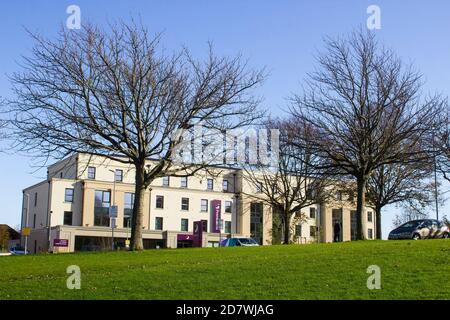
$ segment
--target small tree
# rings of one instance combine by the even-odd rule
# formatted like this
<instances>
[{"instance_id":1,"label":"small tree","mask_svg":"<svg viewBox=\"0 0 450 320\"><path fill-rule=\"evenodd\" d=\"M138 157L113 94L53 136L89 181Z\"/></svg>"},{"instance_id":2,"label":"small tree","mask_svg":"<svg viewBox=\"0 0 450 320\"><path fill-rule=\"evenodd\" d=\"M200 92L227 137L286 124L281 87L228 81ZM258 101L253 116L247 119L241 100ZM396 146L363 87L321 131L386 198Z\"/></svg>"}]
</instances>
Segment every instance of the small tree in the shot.
<instances>
[{"instance_id":1,"label":"small tree","mask_svg":"<svg viewBox=\"0 0 450 320\"><path fill-rule=\"evenodd\" d=\"M357 184L357 239L364 239L362 214L366 204L365 195L368 181L373 172L384 165L395 164L403 164L429 157L429 153L418 146L422 144L422 140L432 128L442 100L438 96L423 102L421 91L421 75L410 67L405 67L392 51L386 49L379 45L371 32L355 32L347 39L328 39L325 44L327 50L318 57L319 68L309 76L304 94L295 96L291 111L294 116L305 121L313 126L316 136L311 147L314 153L327 160L326 166L340 170L342 175L353 177Z\"/></svg>"},{"instance_id":2,"label":"small tree","mask_svg":"<svg viewBox=\"0 0 450 320\"><path fill-rule=\"evenodd\" d=\"M200 122L206 127L221 130L237 128L248 125L261 116L257 109L258 101L252 94L252 90L262 82L264 77L261 71L250 71L240 57L228 58L215 56L211 47L205 61L196 61L186 49L169 56L160 48L160 36L152 37L144 27L120 23L111 26L107 32L89 24L77 31L62 30L55 42L37 35L30 35L35 43L31 56L23 59L22 71L11 76L15 98L9 101L10 121L14 129L13 136L16 148L21 151L46 158L61 158L77 152L82 152L100 155L119 162L130 164L135 168L135 199L131 227L131 250L143 249L142 233L143 221L144 192L155 178L170 175L191 175L210 163L202 163L180 165L173 162L182 140L176 133L180 130L189 130ZM148 158L156 159L149 166Z\"/></svg>"},{"instance_id":3,"label":"small tree","mask_svg":"<svg viewBox=\"0 0 450 320\"><path fill-rule=\"evenodd\" d=\"M271 129L275 128L280 129L278 162L272 166L259 163L255 165L244 165L244 180L252 187L253 191L245 194L251 198L267 204L271 207L274 220L280 219L283 229L284 244L289 244L292 233L292 221L295 214L298 223L306 219L301 213L302 208L325 201L330 180L324 178L324 172L319 169L319 158L314 155L308 147L310 143L310 139L314 139L313 131L309 125L293 120L272 120L267 122L266 127Z\"/></svg>"},{"instance_id":4,"label":"small tree","mask_svg":"<svg viewBox=\"0 0 450 320\"><path fill-rule=\"evenodd\" d=\"M369 206L374 209L376 218L376 239L382 239L381 216L382 210L386 205L409 202L415 202L420 205L424 206L430 203L432 197L433 187L426 181L431 175L432 170L430 163L420 162L415 162L406 164L397 164L383 165L374 170L367 183L368 199Z\"/></svg>"}]
</instances>

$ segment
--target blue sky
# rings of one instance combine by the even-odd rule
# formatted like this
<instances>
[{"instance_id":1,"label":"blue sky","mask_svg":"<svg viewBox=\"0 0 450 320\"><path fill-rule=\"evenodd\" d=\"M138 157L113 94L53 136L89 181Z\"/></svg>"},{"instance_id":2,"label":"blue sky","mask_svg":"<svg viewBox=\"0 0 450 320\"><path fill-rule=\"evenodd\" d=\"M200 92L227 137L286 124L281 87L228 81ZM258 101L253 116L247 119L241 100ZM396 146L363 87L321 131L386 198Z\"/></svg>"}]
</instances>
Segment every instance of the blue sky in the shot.
<instances>
[{"instance_id":1,"label":"blue sky","mask_svg":"<svg viewBox=\"0 0 450 320\"><path fill-rule=\"evenodd\" d=\"M198 57L207 50L207 41L213 41L217 53L233 55L239 53L250 60L250 65L256 68L266 67L271 74L259 92L264 98L263 106L276 115L280 115L290 94L300 92L302 80L314 66L314 54L321 49L323 37L348 33L354 28L365 26L368 15L365 10L373 3L381 8L381 30L375 31L380 40L393 49L405 60L412 63L425 75L426 87L430 92L439 92L449 96L450 72L450 39L448 35L450 28L450 2L446 0L437 1L419 1L339 0L331 1L317 0L305 1L243 0L140 1L79 1L49 1L26 1L2 2L0 10L0 37L2 44L0 52L0 96L6 97L10 96L10 84L6 75L17 70L21 55L28 55L32 45L24 28L52 37L67 19L66 8L73 4L80 6L82 20L102 24L118 19L127 20L136 16L153 32L163 32L163 44L169 51L186 45ZM45 178L45 170L35 170L29 158L8 151L0 156L0 166L2 173L0 184L0 222L14 226L20 222L21 189ZM396 208L392 207L386 210L383 219L384 234L389 230ZM444 211L450 216L450 205L448 201ZM448 184L442 188L449 190Z\"/></svg>"}]
</instances>

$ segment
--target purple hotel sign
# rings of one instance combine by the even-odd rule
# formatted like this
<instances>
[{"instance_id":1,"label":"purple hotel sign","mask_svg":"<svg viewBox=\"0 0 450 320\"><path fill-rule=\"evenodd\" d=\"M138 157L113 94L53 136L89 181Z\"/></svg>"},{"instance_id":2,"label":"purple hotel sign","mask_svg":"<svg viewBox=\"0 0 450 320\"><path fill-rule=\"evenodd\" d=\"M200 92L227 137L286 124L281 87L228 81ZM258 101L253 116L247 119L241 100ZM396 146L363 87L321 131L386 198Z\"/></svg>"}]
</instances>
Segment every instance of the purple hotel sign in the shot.
<instances>
[{"instance_id":1,"label":"purple hotel sign","mask_svg":"<svg viewBox=\"0 0 450 320\"><path fill-rule=\"evenodd\" d=\"M221 201L219 200L213 200L212 202L211 200L212 210L212 228L211 232L214 233L220 233L220 229L221 209Z\"/></svg>"},{"instance_id":2,"label":"purple hotel sign","mask_svg":"<svg viewBox=\"0 0 450 320\"><path fill-rule=\"evenodd\" d=\"M178 234L177 236L177 240L180 241L192 241L193 239L193 235L189 234Z\"/></svg>"},{"instance_id":3,"label":"purple hotel sign","mask_svg":"<svg viewBox=\"0 0 450 320\"><path fill-rule=\"evenodd\" d=\"M56 247L68 247L68 241L69 243L68 239L53 239L53 246Z\"/></svg>"}]
</instances>

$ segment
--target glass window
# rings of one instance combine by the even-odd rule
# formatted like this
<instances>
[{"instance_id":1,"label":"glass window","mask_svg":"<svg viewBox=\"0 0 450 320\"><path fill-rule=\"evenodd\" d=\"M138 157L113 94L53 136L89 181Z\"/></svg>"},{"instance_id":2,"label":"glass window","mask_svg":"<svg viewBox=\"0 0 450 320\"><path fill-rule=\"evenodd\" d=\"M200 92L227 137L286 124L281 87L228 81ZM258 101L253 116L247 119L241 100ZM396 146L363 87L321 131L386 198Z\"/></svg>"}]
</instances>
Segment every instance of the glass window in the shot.
<instances>
[{"instance_id":1,"label":"glass window","mask_svg":"<svg viewBox=\"0 0 450 320\"><path fill-rule=\"evenodd\" d=\"M232 211L232 202L230 201L225 201L225 213L231 213Z\"/></svg>"},{"instance_id":2,"label":"glass window","mask_svg":"<svg viewBox=\"0 0 450 320\"><path fill-rule=\"evenodd\" d=\"M207 212L208 210L208 200L206 199L201 199L201 211L203 212Z\"/></svg>"},{"instance_id":3,"label":"glass window","mask_svg":"<svg viewBox=\"0 0 450 320\"><path fill-rule=\"evenodd\" d=\"M180 187L181 186L183 188L187 188L188 186L188 181L187 177L181 177Z\"/></svg>"},{"instance_id":4,"label":"glass window","mask_svg":"<svg viewBox=\"0 0 450 320\"><path fill-rule=\"evenodd\" d=\"M257 182L256 187L256 193L262 193L263 188L263 184L261 182Z\"/></svg>"},{"instance_id":5,"label":"glass window","mask_svg":"<svg viewBox=\"0 0 450 320\"><path fill-rule=\"evenodd\" d=\"M302 236L302 225L298 224L295 227L295 236L300 237Z\"/></svg>"},{"instance_id":6,"label":"glass window","mask_svg":"<svg viewBox=\"0 0 450 320\"><path fill-rule=\"evenodd\" d=\"M342 201L342 191L337 191L335 197L337 201Z\"/></svg>"},{"instance_id":7,"label":"glass window","mask_svg":"<svg viewBox=\"0 0 450 320\"><path fill-rule=\"evenodd\" d=\"M187 219L181 219L181 231L185 231L187 232L188 230L189 220Z\"/></svg>"},{"instance_id":8,"label":"glass window","mask_svg":"<svg viewBox=\"0 0 450 320\"><path fill-rule=\"evenodd\" d=\"M185 210L185 211L189 210L189 198L182 198L181 205L181 210Z\"/></svg>"},{"instance_id":9,"label":"glass window","mask_svg":"<svg viewBox=\"0 0 450 320\"><path fill-rule=\"evenodd\" d=\"M88 167L88 179L95 179L96 177L96 168L94 167Z\"/></svg>"},{"instance_id":10,"label":"glass window","mask_svg":"<svg viewBox=\"0 0 450 320\"><path fill-rule=\"evenodd\" d=\"M214 184L214 180L212 179L207 179L207 190L213 190Z\"/></svg>"},{"instance_id":11,"label":"glass window","mask_svg":"<svg viewBox=\"0 0 450 320\"><path fill-rule=\"evenodd\" d=\"M110 198L110 191L104 191L96 190L95 193L95 197L94 220L94 225L97 226L108 226L109 228L110 222L109 216Z\"/></svg>"},{"instance_id":12,"label":"glass window","mask_svg":"<svg viewBox=\"0 0 450 320\"><path fill-rule=\"evenodd\" d=\"M37 204L37 200L38 196L37 191L34 195L34 205L36 208Z\"/></svg>"},{"instance_id":13,"label":"glass window","mask_svg":"<svg viewBox=\"0 0 450 320\"><path fill-rule=\"evenodd\" d=\"M368 231L368 239L373 239L373 230L369 228Z\"/></svg>"},{"instance_id":14,"label":"glass window","mask_svg":"<svg viewBox=\"0 0 450 320\"><path fill-rule=\"evenodd\" d=\"M316 227L314 226L310 226L310 235L311 237L315 237L316 235Z\"/></svg>"},{"instance_id":15,"label":"glass window","mask_svg":"<svg viewBox=\"0 0 450 320\"><path fill-rule=\"evenodd\" d=\"M231 233L231 221L225 221L225 233Z\"/></svg>"},{"instance_id":16,"label":"glass window","mask_svg":"<svg viewBox=\"0 0 450 320\"><path fill-rule=\"evenodd\" d=\"M310 218L315 219L316 217L316 208L311 207L310 210Z\"/></svg>"},{"instance_id":17,"label":"glass window","mask_svg":"<svg viewBox=\"0 0 450 320\"><path fill-rule=\"evenodd\" d=\"M163 230L163 218L161 217L155 217L155 230Z\"/></svg>"},{"instance_id":18,"label":"glass window","mask_svg":"<svg viewBox=\"0 0 450 320\"><path fill-rule=\"evenodd\" d=\"M73 215L72 212L68 211L64 211L64 219L63 224L66 225L71 225L73 224L72 219Z\"/></svg>"},{"instance_id":19,"label":"glass window","mask_svg":"<svg viewBox=\"0 0 450 320\"><path fill-rule=\"evenodd\" d=\"M165 208L164 207L164 196L158 195L156 197L156 208L161 209Z\"/></svg>"},{"instance_id":20,"label":"glass window","mask_svg":"<svg viewBox=\"0 0 450 320\"><path fill-rule=\"evenodd\" d=\"M368 213L367 211L367 216L368 222L372 222L373 218L372 212L370 210Z\"/></svg>"},{"instance_id":21,"label":"glass window","mask_svg":"<svg viewBox=\"0 0 450 320\"><path fill-rule=\"evenodd\" d=\"M66 188L65 191L65 202L73 202L74 190L73 188Z\"/></svg>"},{"instance_id":22,"label":"glass window","mask_svg":"<svg viewBox=\"0 0 450 320\"><path fill-rule=\"evenodd\" d=\"M226 181L224 178L223 183L223 190L224 192L228 192L229 187L229 183L227 179Z\"/></svg>"},{"instance_id":23,"label":"glass window","mask_svg":"<svg viewBox=\"0 0 450 320\"><path fill-rule=\"evenodd\" d=\"M170 183L170 179L169 176L164 176L162 180L162 185L166 187L168 187Z\"/></svg>"},{"instance_id":24,"label":"glass window","mask_svg":"<svg viewBox=\"0 0 450 320\"><path fill-rule=\"evenodd\" d=\"M115 172L115 181L118 182L122 182L123 180L123 170L119 169L116 169Z\"/></svg>"},{"instance_id":25,"label":"glass window","mask_svg":"<svg viewBox=\"0 0 450 320\"><path fill-rule=\"evenodd\" d=\"M130 228L131 226L131 221L133 213L134 202L135 198L135 194L133 193L125 193L124 196L124 210L123 227L126 228Z\"/></svg>"}]
</instances>

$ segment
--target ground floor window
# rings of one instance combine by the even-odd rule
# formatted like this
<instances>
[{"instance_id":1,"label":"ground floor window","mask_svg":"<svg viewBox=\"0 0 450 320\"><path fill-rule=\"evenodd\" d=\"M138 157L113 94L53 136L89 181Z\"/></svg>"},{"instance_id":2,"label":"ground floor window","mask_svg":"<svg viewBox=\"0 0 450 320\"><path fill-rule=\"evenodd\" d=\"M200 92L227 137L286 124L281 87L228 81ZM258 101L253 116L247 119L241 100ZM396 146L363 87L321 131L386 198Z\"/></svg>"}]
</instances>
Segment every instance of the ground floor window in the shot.
<instances>
[{"instance_id":1,"label":"ground floor window","mask_svg":"<svg viewBox=\"0 0 450 320\"><path fill-rule=\"evenodd\" d=\"M189 220L187 219L181 219L181 231L185 231L187 232L188 230Z\"/></svg>"},{"instance_id":2,"label":"ground floor window","mask_svg":"<svg viewBox=\"0 0 450 320\"><path fill-rule=\"evenodd\" d=\"M64 225L72 225L73 223L73 216L72 212L68 211L65 211L64 214Z\"/></svg>"},{"instance_id":3,"label":"ground floor window","mask_svg":"<svg viewBox=\"0 0 450 320\"><path fill-rule=\"evenodd\" d=\"M373 239L373 229L369 228L368 231L368 239Z\"/></svg>"},{"instance_id":4,"label":"ground floor window","mask_svg":"<svg viewBox=\"0 0 450 320\"><path fill-rule=\"evenodd\" d=\"M155 230L163 230L163 218L161 217L155 217Z\"/></svg>"},{"instance_id":5,"label":"ground floor window","mask_svg":"<svg viewBox=\"0 0 450 320\"><path fill-rule=\"evenodd\" d=\"M231 221L225 221L225 233L231 233Z\"/></svg>"},{"instance_id":6,"label":"ground floor window","mask_svg":"<svg viewBox=\"0 0 450 320\"><path fill-rule=\"evenodd\" d=\"M261 245L262 245L263 241L263 204L261 203L251 203L250 208L250 219L251 217L250 226L250 230L251 236L255 241Z\"/></svg>"}]
</instances>

